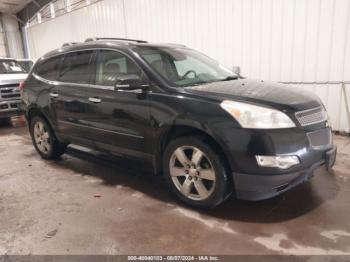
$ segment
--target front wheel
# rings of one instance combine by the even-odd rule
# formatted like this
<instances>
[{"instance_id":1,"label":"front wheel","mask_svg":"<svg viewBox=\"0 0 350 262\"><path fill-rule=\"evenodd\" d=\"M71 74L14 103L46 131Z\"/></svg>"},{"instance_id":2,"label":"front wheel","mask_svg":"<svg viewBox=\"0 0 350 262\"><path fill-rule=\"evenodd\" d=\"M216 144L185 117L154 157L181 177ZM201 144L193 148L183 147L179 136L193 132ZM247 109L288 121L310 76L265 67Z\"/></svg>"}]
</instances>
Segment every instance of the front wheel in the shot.
<instances>
[{"instance_id":1,"label":"front wheel","mask_svg":"<svg viewBox=\"0 0 350 262\"><path fill-rule=\"evenodd\" d=\"M165 151L165 155L163 161L163 168L167 183L174 193L184 202L192 206L199 207L205 207L209 208L217 206L225 200L232 191L230 187L224 163L218 154L202 139L195 137L185 137L176 139L169 143Z\"/></svg>"}]
</instances>

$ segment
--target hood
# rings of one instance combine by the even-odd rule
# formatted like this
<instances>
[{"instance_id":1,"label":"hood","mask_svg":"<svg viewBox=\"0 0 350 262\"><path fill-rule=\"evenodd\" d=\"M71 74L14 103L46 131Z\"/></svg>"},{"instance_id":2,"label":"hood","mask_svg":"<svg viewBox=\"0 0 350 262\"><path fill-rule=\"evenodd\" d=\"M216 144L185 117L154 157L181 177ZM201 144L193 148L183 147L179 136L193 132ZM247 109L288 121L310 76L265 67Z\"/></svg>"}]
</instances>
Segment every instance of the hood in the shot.
<instances>
[{"instance_id":1,"label":"hood","mask_svg":"<svg viewBox=\"0 0 350 262\"><path fill-rule=\"evenodd\" d=\"M19 83L27 78L27 74L19 74L15 73L13 74L0 74L0 85L12 84L16 84Z\"/></svg>"},{"instance_id":2,"label":"hood","mask_svg":"<svg viewBox=\"0 0 350 262\"><path fill-rule=\"evenodd\" d=\"M251 102L288 111L298 111L317 107L321 105L321 103L318 97L310 92L298 88L293 86L289 86L273 82L267 82L255 80L241 79L236 80L216 82L192 87L185 88L186 91L193 94L205 95L211 98L223 100L229 99L237 101L244 101Z\"/></svg>"}]
</instances>

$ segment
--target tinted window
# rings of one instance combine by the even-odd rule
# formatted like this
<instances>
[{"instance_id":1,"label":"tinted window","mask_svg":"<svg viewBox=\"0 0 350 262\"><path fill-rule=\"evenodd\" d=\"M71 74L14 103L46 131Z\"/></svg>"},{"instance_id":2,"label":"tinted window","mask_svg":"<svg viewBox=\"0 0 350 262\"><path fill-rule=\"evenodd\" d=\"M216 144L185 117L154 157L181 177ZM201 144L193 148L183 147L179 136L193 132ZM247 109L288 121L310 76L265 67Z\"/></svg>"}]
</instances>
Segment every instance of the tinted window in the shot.
<instances>
[{"instance_id":1,"label":"tinted window","mask_svg":"<svg viewBox=\"0 0 350 262\"><path fill-rule=\"evenodd\" d=\"M134 74L135 75L142 76L142 71L136 65L133 61L126 56L118 52L114 51L105 50L101 50L98 54L97 60L96 83L98 85L110 86L114 86L116 82L118 76Z\"/></svg>"},{"instance_id":2,"label":"tinted window","mask_svg":"<svg viewBox=\"0 0 350 262\"><path fill-rule=\"evenodd\" d=\"M60 81L65 82L88 84L90 79L90 74L91 76L89 65L93 51L81 51L79 52L69 53L65 55L63 63L60 70L59 79Z\"/></svg>"},{"instance_id":3,"label":"tinted window","mask_svg":"<svg viewBox=\"0 0 350 262\"><path fill-rule=\"evenodd\" d=\"M58 75L59 70L61 61L62 61L62 56L58 56L60 57L55 57L47 60L43 62L38 65L36 70L35 71L36 74L46 79L51 80L56 80Z\"/></svg>"}]
</instances>

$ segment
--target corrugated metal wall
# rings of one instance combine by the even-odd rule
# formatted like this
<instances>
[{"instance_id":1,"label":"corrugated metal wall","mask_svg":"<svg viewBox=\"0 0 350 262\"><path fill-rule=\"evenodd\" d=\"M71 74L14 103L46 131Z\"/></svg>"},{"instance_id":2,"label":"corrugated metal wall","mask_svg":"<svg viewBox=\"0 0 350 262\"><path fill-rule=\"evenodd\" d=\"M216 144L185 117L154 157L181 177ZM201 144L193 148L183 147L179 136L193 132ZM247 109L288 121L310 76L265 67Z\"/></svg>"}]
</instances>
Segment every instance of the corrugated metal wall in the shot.
<instances>
[{"instance_id":1,"label":"corrugated metal wall","mask_svg":"<svg viewBox=\"0 0 350 262\"><path fill-rule=\"evenodd\" d=\"M20 29L19 30L19 25L17 20L15 16L8 14L1 14L1 22L0 45L0 55L6 57L19 58L23 58L23 48Z\"/></svg>"},{"instance_id":2,"label":"corrugated metal wall","mask_svg":"<svg viewBox=\"0 0 350 262\"><path fill-rule=\"evenodd\" d=\"M28 32L31 54L35 58L65 42L80 41L92 36L113 36L143 39L155 42L168 42L181 43L207 53L229 67L236 65L241 67L242 74L248 77L290 82L339 81L350 81L350 0L345 0L105 0L29 28ZM334 129L350 132L349 119L346 108L344 89L338 84L306 84L300 86L318 94L324 102L330 114ZM348 97L350 97L350 85L347 85Z\"/></svg>"},{"instance_id":3,"label":"corrugated metal wall","mask_svg":"<svg viewBox=\"0 0 350 262\"><path fill-rule=\"evenodd\" d=\"M7 55L7 49L6 36L4 28L2 21L2 19L0 16L0 57L6 57Z\"/></svg>"}]
</instances>

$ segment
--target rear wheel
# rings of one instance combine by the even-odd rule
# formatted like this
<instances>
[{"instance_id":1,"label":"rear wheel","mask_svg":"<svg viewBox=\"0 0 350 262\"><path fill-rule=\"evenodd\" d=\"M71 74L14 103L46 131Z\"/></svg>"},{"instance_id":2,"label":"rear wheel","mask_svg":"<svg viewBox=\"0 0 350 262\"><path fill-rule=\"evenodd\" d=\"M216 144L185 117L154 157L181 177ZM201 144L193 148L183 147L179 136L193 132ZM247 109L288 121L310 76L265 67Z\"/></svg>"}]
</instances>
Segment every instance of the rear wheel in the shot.
<instances>
[{"instance_id":1,"label":"rear wheel","mask_svg":"<svg viewBox=\"0 0 350 262\"><path fill-rule=\"evenodd\" d=\"M184 138L179 138L171 142L166 148L165 153L163 168L168 185L181 200L190 205L198 207L215 207L225 200L231 192L226 171L225 166L219 155L207 144L202 139L194 137L186 137Z\"/></svg>"},{"instance_id":2,"label":"rear wheel","mask_svg":"<svg viewBox=\"0 0 350 262\"><path fill-rule=\"evenodd\" d=\"M36 116L31 120L30 125L30 132L32 139L34 145L38 153L40 154L42 158L47 159L55 159L61 156L65 152L66 146L60 143L55 136L53 131L45 119L39 116Z\"/></svg>"}]
</instances>

